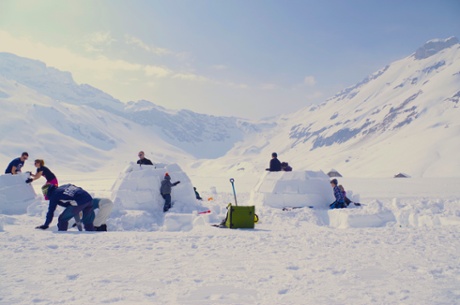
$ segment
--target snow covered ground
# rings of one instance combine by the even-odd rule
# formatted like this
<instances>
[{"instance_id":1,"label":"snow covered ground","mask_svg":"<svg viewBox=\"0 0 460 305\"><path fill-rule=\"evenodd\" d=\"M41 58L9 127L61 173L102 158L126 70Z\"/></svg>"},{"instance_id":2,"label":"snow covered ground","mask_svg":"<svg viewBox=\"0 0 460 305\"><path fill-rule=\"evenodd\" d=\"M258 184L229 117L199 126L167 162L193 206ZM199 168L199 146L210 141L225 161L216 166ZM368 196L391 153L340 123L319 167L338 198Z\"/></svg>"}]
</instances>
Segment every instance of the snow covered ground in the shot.
<instances>
[{"instance_id":1,"label":"snow covered ground","mask_svg":"<svg viewBox=\"0 0 460 305\"><path fill-rule=\"evenodd\" d=\"M152 231L79 232L73 229L65 233L57 233L55 219L50 230L38 231L33 228L43 223L44 217L32 213L0 215L0 304L355 304L460 304L460 261L458 253L460 246L460 178L376 179L342 178L338 181L360 198L363 207L332 211L306 208L289 211L259 206L256 212L261 219L254 229L221 229L209 226L224 217L226 204L234 201L231 186L224 174L212 180L200 180L199 175L191 173L190 177L204 199L203 206L212 210L212 214L202 215L193 214L193 225L185 230L172 231L165 227ZM99 196L109 196L117 176L100 174L60 178L63 183L72 182ZM254 176L246 179L234 178L239 203L244 206L250 199L249 193L256 183Z\"/></svg>"}]
</instances>

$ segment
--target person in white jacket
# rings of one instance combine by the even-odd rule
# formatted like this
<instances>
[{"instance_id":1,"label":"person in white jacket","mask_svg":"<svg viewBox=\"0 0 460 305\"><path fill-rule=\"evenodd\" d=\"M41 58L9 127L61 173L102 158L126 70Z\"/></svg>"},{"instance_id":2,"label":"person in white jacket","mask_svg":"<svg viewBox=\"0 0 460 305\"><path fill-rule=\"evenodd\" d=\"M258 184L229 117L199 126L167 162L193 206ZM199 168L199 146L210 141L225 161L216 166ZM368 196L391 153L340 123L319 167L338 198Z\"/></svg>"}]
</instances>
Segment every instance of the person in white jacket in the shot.
<instances>
[{"instance_id":1,"label":"person in white jacket","mask_svg":"<svg viewBox=\"0 0 460 305\"><path fill-rule=\"evenodd\" d=\"M106 198L93 198L92 202L93 210L97 210L95 218L93 222L94 227L95 231L107 231L107 220L111 213L113 208L113 203L110 199ZM76 216L74 227L76 226L82 232L82 227L80 218Z\"/></svg>"}]
</instances>

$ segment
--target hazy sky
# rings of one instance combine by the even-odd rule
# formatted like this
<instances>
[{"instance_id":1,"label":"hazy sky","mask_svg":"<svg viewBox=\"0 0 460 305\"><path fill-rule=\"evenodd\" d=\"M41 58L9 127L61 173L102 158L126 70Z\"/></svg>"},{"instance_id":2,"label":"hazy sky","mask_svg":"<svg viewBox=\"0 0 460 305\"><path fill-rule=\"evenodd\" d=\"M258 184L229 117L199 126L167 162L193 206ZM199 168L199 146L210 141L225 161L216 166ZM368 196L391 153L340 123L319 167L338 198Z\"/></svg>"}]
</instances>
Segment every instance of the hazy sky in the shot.
<instances>
[{"instance_id":1,"label":"hazy sky","mask_svg":"<svg viewBox=\"0 0 460 305\"><path fill-rule=\"evenodd\" d=\"M344 88L354 84L391 62L409 55L430 39L454 36L460 37L460 0L320 0L314 1L278 0L198 0L194 1L112 0L64 0L44 1L0 0L0 51L40 60L49 65L72 73L76 82L90 84L124 101L145 99L170 109L188 109L202 113L257 118L291 112L314 103L322 102Z\"/></svg>"}]
</instances>

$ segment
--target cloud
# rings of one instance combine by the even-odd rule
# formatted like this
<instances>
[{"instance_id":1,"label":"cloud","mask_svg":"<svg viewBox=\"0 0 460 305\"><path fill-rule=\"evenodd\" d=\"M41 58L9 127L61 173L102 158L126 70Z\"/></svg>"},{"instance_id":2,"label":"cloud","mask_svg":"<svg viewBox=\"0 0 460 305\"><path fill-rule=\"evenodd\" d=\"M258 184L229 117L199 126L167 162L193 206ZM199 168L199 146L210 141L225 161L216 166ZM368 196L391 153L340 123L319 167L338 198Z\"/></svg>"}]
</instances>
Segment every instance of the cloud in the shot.
<instances>
[{"instance_id":1,"label":"cloud","mask_svg":"<svg viewBox=\"0 0 460 305\"><path fill-rule=\"evenodd\" d=\"M316 80L314 76L306 76L303 83L308 86L312 86L316 85Z\"/></svg>"},{"instance_id":2,"label":"cloud","mask_svg":"<svg viewBox=\"0 0 460 305\"><path fill-rule=\"evenodd\" d=\"M225 65L214 65L210 67L212 68L210 69L217 70L226 70L229 68Z\"/></svg>"},{"instance_id":3,"label":"cloud","mask_svg":"<svg viewBox=\"0 0 460 305\"><path fill-rule=\"evenodd\" d=\"M159 78L163 78L173 74L173 71L168 68L164 67L149 65L143 68L144 71L146 76L154 76Z\"/></svg>"},{"instance_id":4,"label":"cloud","mask_svg":"<svg viewBox=\"0 0 460 305\"><path fill-rule=\"evenodd\" d=\"M152 53L156 55L169 55L175 53L165 48L160 48L155 46L149 45L144 42L140 39L136 37L129 35L125 35L125 43L129 45L133 45L142 49L150 53Z\"/></svg>"},{"instance_id":5,"label":"cloud","mask_svg":"<svg viewBox=\"0 0 460 305\"><path fill-rule=\"evenodd\" d=\"M259 87L263 90L273 90L278 88L278 85L270 83L267 83L263 84Z\"/></svg>"},{"instance_id":6,"label":"cloud","mask_svg":"<svg viewBox=\"0 0 460 305\"><path fill-rule=\"evenodd\" d=\"M86 51L91 52L101 52L105 49L103 48L109 46L116 41L111 35L111 33L107 31L105 32L100 31L102 32L95 32L90 34L85 37L84 46Z\"/></svg>"},{"instance_id":7,"label":"cloud","mask_svg":"<svg viewBox=\"0 0 460 305\"><path fill-rule=\"evenodd\" d=\"M208 78L198 75L191 73L177 73L172 77L176 79L188 80L204 82L208 82L210 81Z\"/></svg>"}]
</instances>

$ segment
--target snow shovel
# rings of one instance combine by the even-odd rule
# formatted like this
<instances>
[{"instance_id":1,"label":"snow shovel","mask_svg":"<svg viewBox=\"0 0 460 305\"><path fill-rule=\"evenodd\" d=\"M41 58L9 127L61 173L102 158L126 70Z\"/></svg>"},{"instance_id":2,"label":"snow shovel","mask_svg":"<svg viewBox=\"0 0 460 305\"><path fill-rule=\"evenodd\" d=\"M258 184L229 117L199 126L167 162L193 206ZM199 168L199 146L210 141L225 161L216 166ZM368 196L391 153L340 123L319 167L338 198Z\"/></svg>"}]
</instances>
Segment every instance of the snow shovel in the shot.
<instances>
[{"instance_id":1,"label":"snow shovel","mask_svg":"<svg viewBox=\"0 0 460 305\"><path fill-rule=\"evenodd\" d=\"M254 228L254 224L258 218L255 214L255 206L237 206L237 200L236 193L234 185L234 179L231 177L230 181L233 190L235 202L235 207L229 204L227 214L225 221L225 226L229 228Z\"/></svg>"},{"instance_id":2,"label":"snow shovel","mask_svg":"<svg viewBox=\"0 0 460 305\"><path fill-rule=\"evenodd\" d=\"M235 188L234 183L234 178L230 178L230 180L229 180L232 185L233 192L235 201L235 206L239 206L237 204L237 200Z\"/></svg>"}]
</instances>

